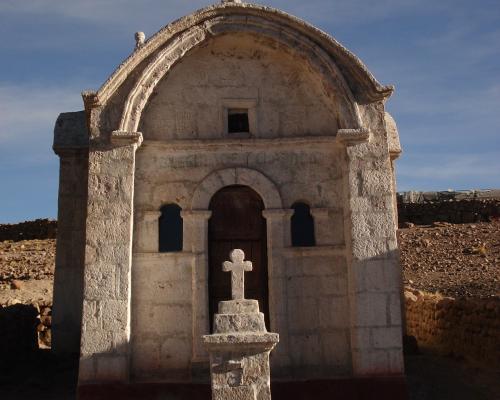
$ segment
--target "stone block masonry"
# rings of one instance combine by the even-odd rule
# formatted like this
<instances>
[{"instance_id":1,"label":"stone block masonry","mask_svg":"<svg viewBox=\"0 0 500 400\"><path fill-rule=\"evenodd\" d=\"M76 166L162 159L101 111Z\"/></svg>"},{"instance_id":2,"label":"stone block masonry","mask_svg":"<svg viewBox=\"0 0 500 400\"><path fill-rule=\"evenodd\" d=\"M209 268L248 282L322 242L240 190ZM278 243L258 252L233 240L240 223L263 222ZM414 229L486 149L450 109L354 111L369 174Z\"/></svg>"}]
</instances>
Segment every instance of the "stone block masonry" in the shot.
<instances>
[{"instance_id":1,"label":"stone block masonry","mask_svg":"<svg viewBox=\"0 0 500 400\"><path fill-rule=\"evenodd\" d=\"M141 34L133 53L97 92L84 92L85 112L64 114L56 122L54 147L61 157L60 209L56 285L60 294L54 308L54 321L62 322L69 293L74 293L80 311L81 329L79 387L144 382L193 382L208 371L209 356L200 339L210 333L210 316L226 285L215 273L215 256L227 246L243 248L255 262L258 279L247 282L252 297L261 302L268 329L280 335L280 344L273 353L271 367L275 378L296 380L336 378L340 376L385 378L389 375L403 379L400 298L401 287L396 236L394 161L401 151L395 121L385 112L385 102L394 88L379 84L356 57L321 31L276 9L233 1L211 6L174 22L144 42ZM313 246L296 246L293 240L294 208L297 203L309 207L315 241ZM251 235L222 224L217 204L218 195L228 189L235 190L224 205L236 221L248 218L245 227L260 223ZM182 226L171 235L183 243L172 252L162 252L160 236L167 221L166 205L180 211L171 226ZM229 115L243 115L248 126L240 132L230 132ZM78 226L67 243L63 243L76 221ZM81 184L71 179L79 171ZM232 294L236 302L243 289Z\"/></svg>"},{"instance_id":2,"label":"stone block masonry","mask_svg":"<svg viewBox=\"0 0 500 400\"><path fill-rule=\"evenodd\" d=\"M231 272L231 294L232 300L218 302L219 313L214 315L214 334L203 336L203 342L210 355L210 361L212 396L213 400L239 399L244 400L271 400L269 354L279 341L279 335L275 333L268 333L265 326L263 313L259 312L259 305L257 300L244 300L244 273L253 270L252 261L245 261L245 253L240 249L234 249L230 254L231 261L223 262L223 272Z\"/></svg>"},{"instance_id":3,"label":"stone block masonry","mask_svg":"<svg viewBox=\"0 0 500 400\"><path fill-rule=\"evenodd\" d=\"M488 298L460 298L456 299L414 290L405 292L407 334L415 337L420 347L427 348L438 353L460 357L464 357L468 360L486 365L497 366L500 358L500 298L496 297Z\"/></svg>"}]
</instances>

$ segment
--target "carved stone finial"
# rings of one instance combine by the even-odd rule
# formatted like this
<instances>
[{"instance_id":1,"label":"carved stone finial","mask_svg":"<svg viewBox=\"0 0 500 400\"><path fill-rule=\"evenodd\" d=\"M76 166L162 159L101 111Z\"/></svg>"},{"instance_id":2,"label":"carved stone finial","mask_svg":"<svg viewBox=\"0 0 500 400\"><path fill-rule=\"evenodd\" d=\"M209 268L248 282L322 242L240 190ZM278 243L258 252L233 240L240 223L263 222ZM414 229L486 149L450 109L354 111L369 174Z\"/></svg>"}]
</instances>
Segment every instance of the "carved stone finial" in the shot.
<instances>
[{"instance_id":1,"label":"carved stone finial","mask_svg":"<svg viewBox=\"0 0 500 400\"><path fill-rule=\"evenodd\" d=\"M233 249L230 254L230 261L223 262L223 272L231 272L231 288L232 300L240 300L244 299L244 271L250 271L253 269L252 262L248 261L244 261L245 255L242 249Z\"/></svg>"},{"instance_id":2,"label":"carved stone finial","mask_svg":"<svg viewBox=\"0 0 500 400\"><path fill-rule=\"evenodd\" d=\"M222 4L229 3L242 3L242 1L240 0L222 0L221 2Z\"/></svg>"},{"instance_id":3,"label":"carved stone finial","mask_svg":"<svg viewBox=\"0 0 500 400\"><path fill-rule=\"evenodd\" d=\"M145 33L140 31L135 33L135 38L136 44L135 48L137 49L143 46L145 41Z\"/></svg>"}]
</instances>

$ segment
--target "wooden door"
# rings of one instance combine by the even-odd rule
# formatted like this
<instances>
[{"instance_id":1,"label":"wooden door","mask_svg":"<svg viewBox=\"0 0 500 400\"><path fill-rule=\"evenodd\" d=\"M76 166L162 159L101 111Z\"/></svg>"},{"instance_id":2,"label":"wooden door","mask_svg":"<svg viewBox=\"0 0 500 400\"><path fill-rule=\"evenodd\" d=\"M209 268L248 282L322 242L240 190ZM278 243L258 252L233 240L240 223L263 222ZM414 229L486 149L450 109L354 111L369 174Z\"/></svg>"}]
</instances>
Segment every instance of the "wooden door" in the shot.
<instances>
[{"instance_id":1,"label":"wooden door","mask_svg":"<svg viewBox=\"0 0 500 400\"><path fill-rule=\"evenodd\" d=\"M239 248L245 252L245 259L253 262L253 271L245 273L245 298L258 300L261 312L265 314L266 325L269 330L267 255L266 221L262 215L264 207L263 201L255 191L246 186L235 185L223 188L214 195L210 204L212 214L209 224L209 300L210 326L212 331L214 313L218 311L218 302L222 300L231 300L230 273L222 271L222 263L229 259L229 254L232 249Z\"/></svg>"}]
</instances>

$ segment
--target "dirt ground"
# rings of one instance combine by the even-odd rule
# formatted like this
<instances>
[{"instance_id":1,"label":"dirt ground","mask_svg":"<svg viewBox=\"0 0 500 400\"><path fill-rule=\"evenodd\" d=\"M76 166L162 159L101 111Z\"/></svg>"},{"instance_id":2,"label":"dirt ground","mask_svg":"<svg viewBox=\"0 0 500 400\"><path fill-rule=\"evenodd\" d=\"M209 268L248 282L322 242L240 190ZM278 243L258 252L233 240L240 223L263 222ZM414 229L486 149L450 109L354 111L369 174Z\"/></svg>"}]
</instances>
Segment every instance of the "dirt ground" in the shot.
<instances>
[{"instance_id":1,"label":"dirt ground","mask_svg":"<svg viewBox=\"0 0 500 400\"><path fill-rule=\"evenodd\" d=\"M14 242L10 241L0 242L0 304L31 304L35 302L51 301L53 294L53 284L55 261L55 240L49 239L47 240L30 240Z\"/></svg>"},{"instance_id":2,"label":"dirt ground","mask_svg":"<svg viewBox=\"0 0 500 400\"><path fill-rule=\"evenodd\" d=\"M469 296L486 297L500 295L500 220L487 223L461 224L436 223L432 226L419 226L398 230L398 236L401 252L401 260L405 285L429 292L439 292L450 297ZM55 239L12 242L0 242L0 304L15 301L25 304L35 301L52 299L52 289L55 254Z\"/></svg>"},{"instance_id":3,"label":"dirt ground","mask_svg":"<svg viewBox=\"0 0 500 400\"><path fill-rule=\"evenodd\" d=\"M439 224L428 227L412 227L398 231L405 284L414 288L431 292L437 291L448 296L474 296L485 297L499 295L500 275L500 221L489 223L481 223L457 225ZM429 354L424 350L423 354L406 356L406 368L411 400L500 400L500 373L470 365L461 360ZM21 399L51 400L74 399L77 373L77 360L56 358L49 350L34 350L27 353L0 354L0 400ZM0 242L0 305L8 306L51 301L54 269L55 240L32 240L16 242Z\"/></svg>"},{"instance_id":4,"label":"dirt ground","mask_svg":"<svg viewBox=\"0 0 500 400\"><path fill-rule=\"evenodd\" d=\"M403 267L404 283L413 288L430 292L438 292L451 297L470 296L479 297L500 296L500 221L495 221L490 223L458 224L437 223L428 227L415 227L399 230L398 235L401 253L401 262Z\"/></svg>"}]
</instances>

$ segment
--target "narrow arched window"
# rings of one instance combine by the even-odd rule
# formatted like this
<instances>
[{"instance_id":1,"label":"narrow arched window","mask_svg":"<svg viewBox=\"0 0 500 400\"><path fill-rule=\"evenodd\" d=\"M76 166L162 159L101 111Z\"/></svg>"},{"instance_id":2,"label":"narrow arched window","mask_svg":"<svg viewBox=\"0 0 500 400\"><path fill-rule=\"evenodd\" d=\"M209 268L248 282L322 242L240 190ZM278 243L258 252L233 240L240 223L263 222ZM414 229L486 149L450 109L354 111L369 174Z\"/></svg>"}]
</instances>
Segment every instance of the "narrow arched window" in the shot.
<instances>
[{"instance_id":1,"label":"narrow arched window","mask_svg":"<svg viewBox=\"0 0 500 400\"><path fill-rule=\"evenodd\" d=\"M183 221L181 215L181 207L175 204L169 204L161 207L161 215L159 219L159 252L171 252L182 251L183 243Z\"/></svg>"},{"instance_id":2,"label":"narrow arched window","mask_svg":"<svg viewBox=\"0 0 500 400\"><path fill-rule=\"evenodd\" d=\"M292 247L302 247L315 246L314 221L310 211L310 207L306 203L297 202L291 207L294 209L294 213L291 219L291 227Z\"/></svg>"}]
</instances>

